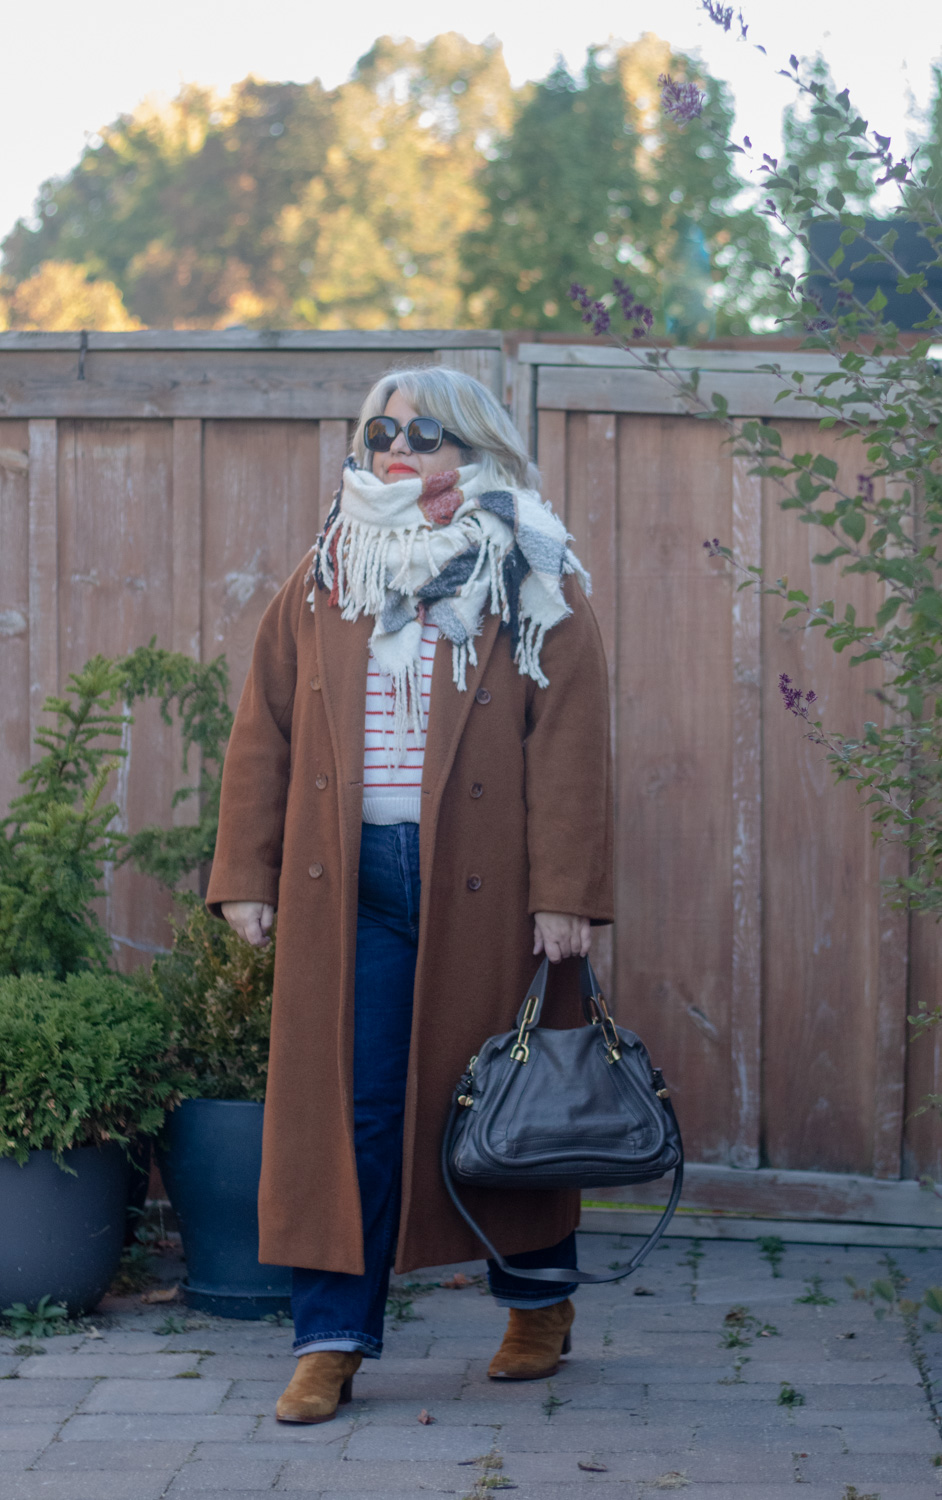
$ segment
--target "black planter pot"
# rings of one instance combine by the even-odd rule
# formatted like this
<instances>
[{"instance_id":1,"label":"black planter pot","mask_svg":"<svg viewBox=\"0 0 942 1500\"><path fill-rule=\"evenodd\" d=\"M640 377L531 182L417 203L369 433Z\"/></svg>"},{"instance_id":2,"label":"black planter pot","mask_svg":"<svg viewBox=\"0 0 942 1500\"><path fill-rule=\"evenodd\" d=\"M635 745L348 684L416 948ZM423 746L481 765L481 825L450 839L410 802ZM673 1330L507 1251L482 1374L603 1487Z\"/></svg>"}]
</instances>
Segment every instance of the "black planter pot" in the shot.
<instances>
[{"instance_id":1,"label":"black planter pot","mask_svg":"<svg viewBox=\"0 0 942 1500\"><path fill-rule=\"evenodd\" d=\"M58 1168L50 1151L33 1151L23 1167L8 1159L0 1160L0 1309L17 1301L33 1306L47 1293L53 1302L65 1303L71 1317L92 1310L109 1287L119 1264L124 1239L129 1167L123 1150L112 1142L99 1147L87 1146L66 1151L62 1157L72 1172Z\"/></svg>"},{"instance_id":2,"label":"black planter pot","mask_svg":"<svg viewBox=\"0 0 942 1500\"><path fill-rule=\"evenodd\" d=\"M188 1275L182 1289L187 1306L226 1317L257 1319L267 1314L290 1309L291 1269L258 1263L257 1191L261 1165L263 1103L189 1098L167 1116L158 1148L158 1164L180 1227Z\"/></svg>"}]
</instances>

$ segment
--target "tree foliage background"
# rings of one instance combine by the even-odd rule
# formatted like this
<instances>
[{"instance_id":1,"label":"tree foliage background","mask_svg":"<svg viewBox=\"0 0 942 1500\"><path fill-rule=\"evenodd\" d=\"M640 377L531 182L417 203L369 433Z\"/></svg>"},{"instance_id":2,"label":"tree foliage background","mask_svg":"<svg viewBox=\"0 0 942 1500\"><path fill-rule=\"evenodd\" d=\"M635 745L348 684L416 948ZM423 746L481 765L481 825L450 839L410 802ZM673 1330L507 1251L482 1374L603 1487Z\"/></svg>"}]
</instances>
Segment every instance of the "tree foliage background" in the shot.
<instances>
[{"instance_id":1,"label":"tree foliage background","mask_svg":"<svg viewBox=\"0 0 942 1500\"><path fill-rule=\"evenodd\" d=\"M601 287L619 272L658 313L658 331L687 340L766 327L779 310L776 289L756 265L774 261L767 222L723 147L733 110L726 86L652 33L625 47L592 48L578 77L560 62L543 81L512 90L498 41L477 45L448 32L425 44L380 37L339 88L246 79L223 98L190 84L167 106L148 104L100 129L69 174L42 185L32 220L18 222L3 244L0 328L256 327L347 328L490 326L576 330L579 322L565 295L571 280ZM862 203L873 182L852 162L838 162L824 126L794 111L784 123L788 149ZM659 75L695 81L707 96L702 117L667 131L659 107ZM938 137L942 105L937 103L926 131Z\"/></svg>"}]
</instances>

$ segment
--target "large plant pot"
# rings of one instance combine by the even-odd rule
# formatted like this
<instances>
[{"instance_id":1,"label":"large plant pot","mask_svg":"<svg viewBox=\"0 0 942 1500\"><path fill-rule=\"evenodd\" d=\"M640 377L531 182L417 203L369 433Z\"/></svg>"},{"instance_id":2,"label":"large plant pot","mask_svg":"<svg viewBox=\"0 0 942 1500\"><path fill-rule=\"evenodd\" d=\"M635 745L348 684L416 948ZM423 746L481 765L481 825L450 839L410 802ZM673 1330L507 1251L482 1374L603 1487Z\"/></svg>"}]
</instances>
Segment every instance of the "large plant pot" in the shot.
<instances>
[{"instance_id":1,"label":"large plant pot","mask_svg":"<svg viewBox=\"0 0 942 1500\"><path fill-rule=\"evenodd\" d=\"M87 1146L68 1150L62 1155L70 1173L57 1166L50 1151L33 1151L23 1167L9 1159L0 1160L0 1309L18 1301L33 1307L47 1293L53 1302L65 1303L71 1317L92 1310L107 1290L119 1265L124 1240L129 1166L122 1148L112 1142L99 1147Z\"/></svg>"},{"instance_id":2,"label":"large plant pot","mask_svg":"<svg viewBox=\"0 0 942 1500\"><path fill-rule=\"evenodd\" d=\"M291 1269L258 1263L257 1192L261 1166L263 1103L189 1099L167 1116L158 1149L158 1164L180 1227L188 1274L182 1289L187 1306L226 1317L253 1319L290 1308Z\"/></svg>"}]
</instances>

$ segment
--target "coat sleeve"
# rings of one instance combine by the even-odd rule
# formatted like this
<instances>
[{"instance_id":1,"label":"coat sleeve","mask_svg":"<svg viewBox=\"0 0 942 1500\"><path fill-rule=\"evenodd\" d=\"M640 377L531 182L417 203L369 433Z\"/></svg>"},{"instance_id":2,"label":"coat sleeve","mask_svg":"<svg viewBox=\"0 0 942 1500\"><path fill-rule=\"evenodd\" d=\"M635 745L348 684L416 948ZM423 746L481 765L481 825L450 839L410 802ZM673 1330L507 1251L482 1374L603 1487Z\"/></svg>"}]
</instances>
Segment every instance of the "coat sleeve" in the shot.
<instances>
[{"instance_id":1,"label":"coat sleeve","mask_svg":"<svg viewBox=\"0 0 942 1500\"><path fill-rule=\"evenodd\" d=\"M256 637L250 669L239 703L224 761L218 833L206 901L211 912L220 917L222 902L240 900L277 903L290 766L290 740L297 671L297 628L304 597L307 557L265 610Z\"/></svg>"},{"instance_id":2,"label":"coat sleeve","mask_svg":"<svg viewBox=\"0 0 942 1500\"><path fill-rule=\"evenodd\" d=\"M544 689L533 684L528 707L528 733L525 741L528 856L530 869L529 912L558 911L590 918L595 923L610 923L614 917L612 768L608 673L603 645L595 616L580 586L569 578L564 591L573 613L546 634L540 661L549 685Z\"/></svg>"}]
</instances>

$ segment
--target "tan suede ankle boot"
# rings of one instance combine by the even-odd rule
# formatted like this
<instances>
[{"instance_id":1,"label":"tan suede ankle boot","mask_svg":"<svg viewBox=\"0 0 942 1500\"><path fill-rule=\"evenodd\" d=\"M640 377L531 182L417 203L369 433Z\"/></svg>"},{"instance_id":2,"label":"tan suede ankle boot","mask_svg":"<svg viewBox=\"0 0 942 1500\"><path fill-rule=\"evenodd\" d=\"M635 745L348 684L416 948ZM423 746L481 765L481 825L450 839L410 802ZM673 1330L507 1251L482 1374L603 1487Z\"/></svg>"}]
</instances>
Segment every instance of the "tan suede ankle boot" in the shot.
<instances>
[{"instance_id":1,"label":"tan suede ankle boot","mask_svg":"<svg viewBox=\"0 0 942 1500\"><path fill-rule=\"evenodd\" d=\"M313 1424L329 1421L335 1417L338 1406L352 1400L352 1378L362 1362L362 1354L332 1350L314 1350L310 1354L298 1356L296 1370L288 1386L277 1402L276 1419L282 1422Z\"/></svg>"},{"instance_id":2,"label":"tan suede ankle boot","mask_svg":"<svg viewBox=\"0 0 942 1500\"><path fill-rule=\"evenodd\" d=\"M562 1302L538 1309L510 1309L509 1322L500 1348L490 1363L488 1374L492 1380L530 1380L548 1378L558 1371L561 1356L569 1351L571 1344L570 1331L576 1310L568 1298Z\"/></svg>"}]
</instances>

